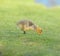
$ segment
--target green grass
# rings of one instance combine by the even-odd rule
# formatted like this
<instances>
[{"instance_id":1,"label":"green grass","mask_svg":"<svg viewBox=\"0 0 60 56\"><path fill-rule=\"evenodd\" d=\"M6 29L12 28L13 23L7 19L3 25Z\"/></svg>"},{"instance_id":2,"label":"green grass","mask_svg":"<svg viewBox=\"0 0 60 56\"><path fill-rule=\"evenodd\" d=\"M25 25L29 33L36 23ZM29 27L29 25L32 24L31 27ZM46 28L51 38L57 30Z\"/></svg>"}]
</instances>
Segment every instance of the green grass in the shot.
<instances>
[{"instance_id":1,"label":"green grass","mask_svg":"<svg viewBox=\"0 0 60 56\"><path fill-rule=\"evenodd\" d=\"M31 0L30 1L26 0L21 0L23 1L19 0L3 0L1 1L0 2L0 52L2 52L2 55L5 56L60 56L60 8L52 8L48 9L45 7L41 5L38 5L37 3L37 5ZM16 22L20 20L20 19L24 19L27 18L31 20L38 25L43 29L43 33L40 35L39 36L36 32L32 31L27 31L27 34L24 35L22 31L19 29L17 29L16 24Z\"/></svg>"}]
</instances>

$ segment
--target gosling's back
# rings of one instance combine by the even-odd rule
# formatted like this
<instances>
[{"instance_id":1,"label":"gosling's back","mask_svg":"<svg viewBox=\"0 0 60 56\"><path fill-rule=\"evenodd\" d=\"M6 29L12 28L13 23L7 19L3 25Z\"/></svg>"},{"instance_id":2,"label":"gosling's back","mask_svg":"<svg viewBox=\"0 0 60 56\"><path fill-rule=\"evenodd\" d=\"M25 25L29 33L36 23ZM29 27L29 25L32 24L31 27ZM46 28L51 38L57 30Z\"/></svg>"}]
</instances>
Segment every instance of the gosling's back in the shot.
<instances>
[{"instance_id":1,"label":"gosling's back","mask_svg":"<svg viewBox=\"0 0 60 56\"><path fill-rule=\"evenodd\" d=\"M24 25L31 26L35 24L31 21L29 20L20 20L17 24L17 25L21 25L19 24Z\"/></svg>"}]
</instances>

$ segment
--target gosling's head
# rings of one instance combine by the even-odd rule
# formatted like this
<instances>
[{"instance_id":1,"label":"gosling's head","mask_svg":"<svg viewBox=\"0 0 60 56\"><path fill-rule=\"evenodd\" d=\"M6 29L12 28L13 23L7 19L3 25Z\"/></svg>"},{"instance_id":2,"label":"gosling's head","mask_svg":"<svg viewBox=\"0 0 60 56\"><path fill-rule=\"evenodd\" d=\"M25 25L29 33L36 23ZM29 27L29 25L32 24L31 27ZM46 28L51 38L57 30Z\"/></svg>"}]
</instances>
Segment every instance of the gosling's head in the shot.
<instances>
[{"instance_id":1,"label":"gosling's head","mask_svg":"<svg viewBox=\"0 0 60 56\"><path fill-rule=\"evenodd\" d=\"M42 33L42 29L39 27L38 26L36 30L38 34L41 34Z\"/></svg>"}]
</instances>

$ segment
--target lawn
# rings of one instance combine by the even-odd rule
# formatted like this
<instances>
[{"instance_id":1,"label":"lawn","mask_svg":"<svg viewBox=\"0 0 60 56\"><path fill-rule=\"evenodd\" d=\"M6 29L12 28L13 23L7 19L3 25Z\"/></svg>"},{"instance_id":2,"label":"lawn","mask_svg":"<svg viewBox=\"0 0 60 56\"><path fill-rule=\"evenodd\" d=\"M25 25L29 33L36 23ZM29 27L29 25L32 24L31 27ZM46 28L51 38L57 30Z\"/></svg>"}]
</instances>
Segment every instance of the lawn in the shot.
<instances>
[{"instance_id":1,"label":"lawn","mask_svg":"<svg viewBox=\"0 0 60 56\"><path fill-rule=\"evenodd\" d=\"M60 23L60 8L46 8L46 7L42 5L36 4L31 0L30 1L26 0L21 0L23 1L19 0L0 0L0 54L1 52L0 56L2 53L2 56L60 56L60 25L59 27ZM23 34L23 32L19 29L18 29L16 25L17 21L22 20L20 19L24 19L26 18L33 21L34 23L40 26L43 30L42 34L40 35L39 35L34 31L27 31L27 34Z\"/></svg>"}]
</instances>

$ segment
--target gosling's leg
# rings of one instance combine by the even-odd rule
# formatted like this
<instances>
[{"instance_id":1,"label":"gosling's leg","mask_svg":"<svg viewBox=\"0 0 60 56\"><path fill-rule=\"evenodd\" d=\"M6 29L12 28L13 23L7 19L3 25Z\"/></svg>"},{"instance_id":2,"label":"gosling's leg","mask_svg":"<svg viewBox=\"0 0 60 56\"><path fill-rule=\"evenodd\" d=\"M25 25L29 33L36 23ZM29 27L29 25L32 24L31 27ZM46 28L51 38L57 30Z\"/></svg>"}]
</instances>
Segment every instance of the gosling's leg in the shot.
<instances>
[{"instance_id":1,"label":"gosling's leg","mask_svg":"<svg viewBox=\"0 0 60 56\"><path fill-rule=\"evenodd\" d=\"M26 34L26 31L24 31L24 34Z\"/></svg>"}]
</instances>

